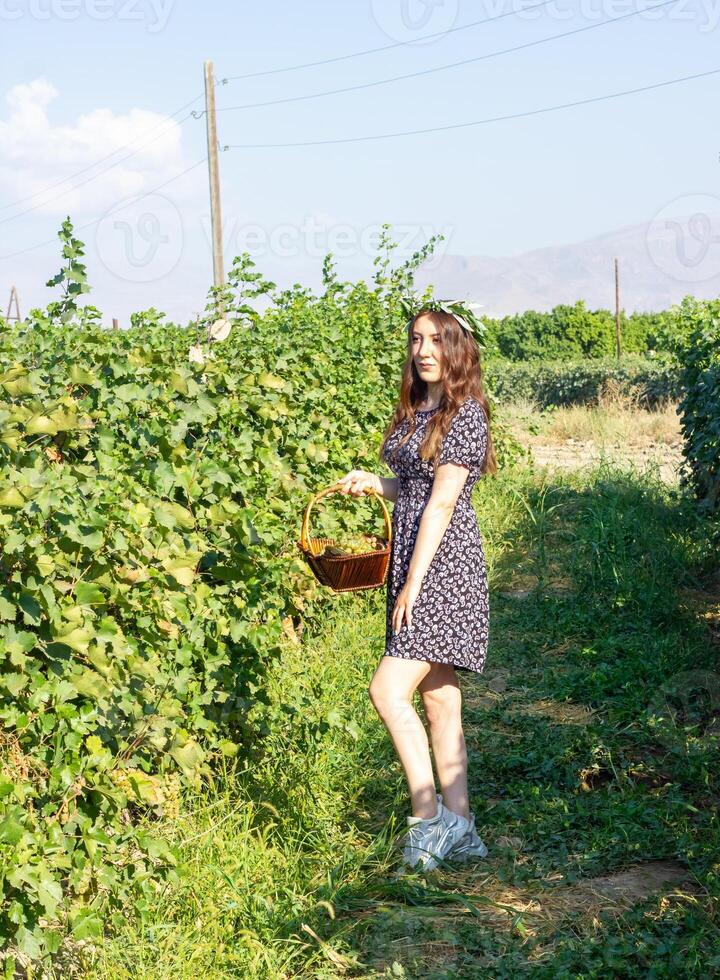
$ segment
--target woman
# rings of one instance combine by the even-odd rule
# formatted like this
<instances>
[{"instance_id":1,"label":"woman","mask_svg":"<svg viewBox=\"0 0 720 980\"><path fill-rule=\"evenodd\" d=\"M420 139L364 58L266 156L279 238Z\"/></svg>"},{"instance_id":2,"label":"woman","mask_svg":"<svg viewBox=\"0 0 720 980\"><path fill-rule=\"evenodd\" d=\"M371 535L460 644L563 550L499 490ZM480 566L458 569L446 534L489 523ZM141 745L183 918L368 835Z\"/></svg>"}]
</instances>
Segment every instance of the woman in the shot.
<instances>
[{"instance_id":1,"label":"woman","mask_svg":"<svg viewBox=\"0 0 720 980\"><path fill-rule=\"evenodd\" d=\"M390 566L387 584L386 647L369 687L370 698L391 737L406 774L412 807L403 849L404 863L431 871L442 859L463 860L488 853L475 828L475 817L469 807L467 784L467 755L461 720L461 693L456 670L483 671L489 634L489 606L485 558L479 529L471 501L472 487L482 473L494 473L497 469L489 426L490 410L481 380L480 349L469 323L478 323L462 306L436 303L435 308L423 307L409 319L407 355L400 387L400 399L384 437L380 456L397 475L386 479L362 470L352 470L338 482L340 491L359 496L374 490L395 503ZM441 791L436 793L427 732L412 703L416 688L421 694Z\"/></svg>"}]
</instances>

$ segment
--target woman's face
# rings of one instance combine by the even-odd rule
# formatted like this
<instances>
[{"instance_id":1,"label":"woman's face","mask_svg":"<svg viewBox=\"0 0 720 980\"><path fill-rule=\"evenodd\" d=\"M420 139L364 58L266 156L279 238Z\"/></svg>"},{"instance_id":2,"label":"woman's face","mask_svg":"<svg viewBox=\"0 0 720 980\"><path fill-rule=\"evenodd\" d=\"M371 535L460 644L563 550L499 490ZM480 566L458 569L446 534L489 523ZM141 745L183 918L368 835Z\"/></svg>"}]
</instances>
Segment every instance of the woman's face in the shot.
<instances>
[{"instance_id":1,"label":"woman's face","mask_svg":"<svg viewBox=\"0 0 720 980\"><path fill-rule=\"evenodd\" d=\"M412 331L412 350L415 366L421 379L427 383L431 383L441 381L443 356L442 349L442 342L439 330L430 316L424 314L416 319Z\"/></svg>"}]
</instances>

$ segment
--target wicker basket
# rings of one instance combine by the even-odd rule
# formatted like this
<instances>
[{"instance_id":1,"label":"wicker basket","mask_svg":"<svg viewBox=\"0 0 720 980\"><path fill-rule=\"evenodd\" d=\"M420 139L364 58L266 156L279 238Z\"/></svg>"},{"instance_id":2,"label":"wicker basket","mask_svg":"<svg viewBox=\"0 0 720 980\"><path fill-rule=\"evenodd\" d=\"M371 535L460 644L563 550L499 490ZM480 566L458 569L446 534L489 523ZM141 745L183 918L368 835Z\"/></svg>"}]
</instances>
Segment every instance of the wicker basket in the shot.
<instances>
[{"instance_id":1,"label":"wicker basket","mask_svg":"<svg viewBox=\"0 0 720 980\"><path fill-rule=\"evenodd\" d=\"M325 547L336 545L336 540L329 538L313 538L309 532L309 521L312 508L319 499L332 493L340 492L339 485L335 484L317 493L308 503L303 520L300 540L296 543L307 560L317 580L337 592L374 588L382 586L386 579L389 562L392 533L391 519L383 498L374 490L370 491L380 501L384 514L386 530L385 546L381 549L370 550L366 553L335 556L321 556Z\"/></svg>"}]
</instances>

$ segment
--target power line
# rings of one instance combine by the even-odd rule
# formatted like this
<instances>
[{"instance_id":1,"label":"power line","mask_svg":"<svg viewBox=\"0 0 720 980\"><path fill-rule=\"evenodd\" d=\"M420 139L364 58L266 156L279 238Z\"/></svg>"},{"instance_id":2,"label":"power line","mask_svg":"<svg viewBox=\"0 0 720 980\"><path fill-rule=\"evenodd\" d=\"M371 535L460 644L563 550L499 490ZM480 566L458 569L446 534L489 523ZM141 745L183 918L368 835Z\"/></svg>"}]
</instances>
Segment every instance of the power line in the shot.
<instances>
[{"instance_id":1,"label":"power line","mask_svg":"<svg viewBox=\"0 0 720 980\"><path fill-rule=\"evenodd\" d=\"M181 172L177 174L155 187L132 199L135 203L160 190L189 173L207 161L207 157L204 157ZM15 252L0 256L0 261L20 256L36 249L56 242L56 237L36 244ZM98 218L83 225L74 230L78 232L94 226L107 217L111 216L121 210L121 207L114 210L110 210L106 212Z\"/></svg>"},{"instance_id":2,"label":"power line","mask_svg":"<svg viewBox=\"0 0 720 980\"><path fill-rule=\"evenodd\" d=\"M218 112L241 110L299 102L324 97L352 92L428 75L482 61L492 58L537 46L553 41L609 25L650 10L676 3L679 0L662 0L662 2L598 23L594 23L555 35L538 39L508 48L492 52L444 65L425 69L397 76L311 94L218 108ZM203 114L201 112L193 113L196 117Z\"/></svg>"},{"instance_id":3,"label":"power line","mask_svg":"<svg viewBox=\"0 0 720 980\"><path fill-rule=\"evenodd\" d=\"M232 81L254 78L332 64L398 48L412 46L415 41L399 41L385 45L316 61L226 77L221 80L222 84ZM548 6L554 0L543 0L541 2L525 7L520 10L510 10L492 17L486 18L455 27L422 36L421 40L426 41L445 36L499 20L509 16Z\"/></svg>"},{"instance_id":4,"label":"power line","mask_svg":"<svg viewBox=\"0 0 720 980\"><path fill-rule=\"evenodd\" d=\"M5 224L37 210L41 209L55 201L60 199L97 179L138 153L143 148L155 142L162 136L164 131L161 131L150 140L143 144L135 150L126 155L107 167L90 176L85 180L38 204L29 207L13 215L0 219L0 224ZM178 124L180 125L192 116L189 112L188 115L179 119Z\"/></svg>"},{"instance_id":5,"label":"power line","mask_svg":"<svg viewBox=\"0 0 720 980\"><path fill-rule=\"evenodd\" d=\"M236 144L225 146L224 149L248 149L285 148L342 144L347 143L364 142L455 130L489 123L533 116L562 109L600 102L652 90L687 81L719 74L720 68L710 70L627 90L537 109L461 123L381 134L323 140L274 143ZM184 170L134 199L138 201L160 190L189 173L206 162L208 158L204 157ZM0 256L0 261L17 257L54 242L54 238L5 255ZM82 231L97 224L104 218L118 212L111 209L99 218L78 227L77 231Z\"/></svg>"},{"instance_id":6,"label":"power line","mask_svg":"<svg viewBox=\"0 0 720 980\"><path fill-rule=\"evenodd\" d=\"M160 123L153 127L141 137L138 137L131 141L118 147L105 156L97 160L78 171L54 183L47 186L41 190L4 205L0 206L0 211L3 211L33 199L46 192L67 183L75 178L84 174L108 160L120 151L129 147L145 136L156 131L159 127L166 128L169 121L199 100L203 98L201 94L178 109ZM136 153L145 146L155 141L159 137L160 133L152 139L142 143L138 148L101 172L106 172ZM0 223L4 223L29 212L44 205L38 205L3 220ZM181 125L192 114L190 113L179 121ZM69 188L72 190L77 188Z\"/></svg>"},{"instance_id":7,"label":"power line","mask_svg":"<svg viewBox=\"0 0 720 980\"><path fill-rule=\"evenodd\" d=\"M225 149L252 149L285 148L330 145L388 139L399 137L427 134L471 127L488 123L527 117L571 107L593 103L659 88L720 73L720 67L706 72L699 73L620 92L556 105L528 111L492 117L468 122L367 136L322 140L275 143L233 144L226 146Z\"/></svg>"}]
</instances>

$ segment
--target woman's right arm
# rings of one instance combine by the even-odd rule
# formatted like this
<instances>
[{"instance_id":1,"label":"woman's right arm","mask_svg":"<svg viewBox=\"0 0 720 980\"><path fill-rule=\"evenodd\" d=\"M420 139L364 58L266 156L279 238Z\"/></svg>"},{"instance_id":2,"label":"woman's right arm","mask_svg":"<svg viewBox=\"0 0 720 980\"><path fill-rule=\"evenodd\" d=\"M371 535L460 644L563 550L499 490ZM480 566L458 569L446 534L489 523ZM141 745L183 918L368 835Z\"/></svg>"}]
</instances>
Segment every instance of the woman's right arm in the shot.
<instances>
[{"instance_id":1,"label":"woman's right arm","mask_svg":"<svg viewBox=\"0 0 720 980\"><path fill-rule=\"evenodd\" d=\"M376 474L363 470L353 470L338 480L336 485L341 492L351 494L355 496L361 496L373 489L384 498L393 502L397 500L398 492L398 478L392 477L381 477Z\"/></svg>"}]
</instances>

